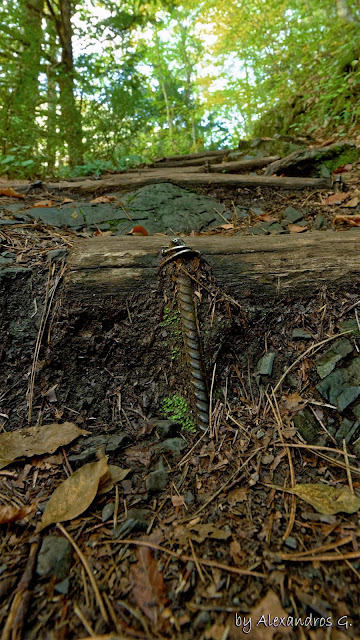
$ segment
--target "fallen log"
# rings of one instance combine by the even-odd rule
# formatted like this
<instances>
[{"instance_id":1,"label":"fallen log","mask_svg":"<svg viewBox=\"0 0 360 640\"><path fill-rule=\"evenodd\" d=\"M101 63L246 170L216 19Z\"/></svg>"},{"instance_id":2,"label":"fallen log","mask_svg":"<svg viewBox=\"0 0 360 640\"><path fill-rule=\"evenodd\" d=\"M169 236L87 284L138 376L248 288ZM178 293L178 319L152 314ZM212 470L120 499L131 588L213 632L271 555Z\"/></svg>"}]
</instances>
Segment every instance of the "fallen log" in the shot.
<instances>
[{"instance_id":1,"label":"fallen log","mask_svg":"<svg viewBox=\"0 0 360 640\"><path fill-rule=\"evenodd\" d=\"M222 150L204 151L181 155L165 156L154 160L154 163L160 164L164 162L168 162L185 160L189 160L197 158L205 158L209 156L220 156L227 155L234 150L230 149L224 149Z\"/></svg>"},{"instance_id":2,"label":"fallen log","mask_svg":"<svg viewBox=\"0 0 360 640\"><path fill-rule=\"evenodd\" d=\"M279 159L279 156L265 156L267 157L262 157L245 160L234 161L230 162L224 162L220 164L213 164L207 169L211 172L224 172L229 173L241 171L251 169L262 168L274 162Z\"/></svg>"},{"instance_id":3,"label":"fallen log","mask_svg":"<svg viewBox=\"0 0 360 640\"><path fill-rule=\"evenodd\" d=\"M308 165L320 164L325 160L331 159L341 155L341 153L351 150L356 151L356 147L354 143L344 141L344 142L332 144L327 147L318 147L294 152L283 158L269 164L265 172L265 176L270 176L276 173L283 172L291 169L295 170Z\"/></svg>"},{"instance_id":4,"label":"fallen log","mask_svg":"<svg viewBox=\"0 0 360 640\"><path fill-rule=\"evenodd\" d=\"M120 174L95 181L89 180L82 182L74 183L70 181L55 183L49 183L45 185L48 190L68 190L92 193L97 191L118 188L123 188L129 190L138 188L149 184L164 183L170 183L185 187L193 185L203 186L210 185L229 185L241 187L260 187L281 188L293 190L308 188L315 189L331 189L331 181L326 178L270 177L265 176L212 174L206 173L175 172L168 170L155 170L147 169L136 174Z\"/></svg>"},{"instance_id":5,"label":"fallen log","mask_svg":"<svg viewBox=\"0 0 360 640\"><path fill-rule=\"evenodd\" d=\"M157 168L160 163L161 168L175 168L180 167L199 166L204 165L204 159L207 164L215 164L219 159L219 155L214 155L205 157L203 155L199 158L188 159L184 159L176 161L172 160L167 160L163 162L152 165ZM225 153L222 154L225 158L227 154L224 152Z\"/></svg>"},{"instance_id":6,"label":"fallen log","mask_svg":"<svg viewBox=\"0 0 360 640\"><path fill-rule=\"evenodd\" d=\"M358 291L360 276L360 262L358 258L360 230L352 230L344 232L314 232L301 235L285 235L264 237L242 236L225 237L221 236L191 237L185 239L188 245L198 250L211 266L219 286L239 300L251 305L274 305L279 298L286 296L293 298L314 296L323 286L332 291ZM72 251L66 280L68 300L91 306L104 305L111 296L123 301L136 292L145 296L156 287L161 248L169 244L169 237L114 237L81 239Z\"/></svg>"}]
</instances>

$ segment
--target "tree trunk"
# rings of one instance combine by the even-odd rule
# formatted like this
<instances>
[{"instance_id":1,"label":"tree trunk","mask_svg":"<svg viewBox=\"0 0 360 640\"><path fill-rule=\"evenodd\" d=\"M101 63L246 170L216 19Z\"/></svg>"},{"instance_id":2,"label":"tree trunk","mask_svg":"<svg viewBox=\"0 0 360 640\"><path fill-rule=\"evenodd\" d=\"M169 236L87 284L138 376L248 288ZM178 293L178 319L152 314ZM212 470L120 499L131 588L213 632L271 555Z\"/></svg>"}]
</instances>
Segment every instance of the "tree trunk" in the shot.
<instances>
[{"instance_id":1,"label":"tree trunk","mask_svg":"<svg viewBox=\"0 0 360 640\"><path fill-rule=\"evenodd\" d=\"M65 141L67 145L70 166L83 165L83 154L82 131L81 115L76 103L74 81L74 71L72 41L71 8L71 0L61 0L60 7L60 16L57 25L58 32L62 49L61 62L61 68L59 74L60 100L61 105L62 123Z\"/></svg>"},{"instance_id":2,"label":"tree trunk","mask_svg":"<svg viewBox=\"0 0 360 640\"><path fill-rule=\"evenodd\" d=\"M32 150L26 153L26 160L32 153L36 154L37 144L36 108L39 100L38 80L40 71L41 55L41 47L43 39L42 23L44 0L21 0L23 32L21 43L21 49L18 62L19 76L12 103L10 109L8 147L15 147L28 146Z\"/></svg>"}]
</instances>

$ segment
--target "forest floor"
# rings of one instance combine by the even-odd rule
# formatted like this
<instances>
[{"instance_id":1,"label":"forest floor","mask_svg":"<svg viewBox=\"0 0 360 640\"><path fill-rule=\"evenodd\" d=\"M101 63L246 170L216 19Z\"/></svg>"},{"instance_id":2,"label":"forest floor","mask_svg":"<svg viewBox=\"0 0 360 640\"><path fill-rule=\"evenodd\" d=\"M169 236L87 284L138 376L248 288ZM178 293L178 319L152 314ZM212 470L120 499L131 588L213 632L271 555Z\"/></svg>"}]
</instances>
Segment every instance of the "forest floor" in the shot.
<instances>
[{"instance_id":1,"label":"forest floor","mask_svg":"<svg viewBox=\"0 0 360 640\"><path fill-rule=\"evenodd\" d=\"M50 640L157 638L224 640L228 638L338 640L360 638L360 521L360 355L359 294L345 290L339 295L322 288L313 297L270 300L262 306L211 299L199 291L199 321L212 394L212 420L208 432L195 431L180 399L187 397L186 369L182 359L173 282L164 282L145 297L134 294L124 306L114 299L100 309L90 300L70 305L63 282L67 255L81 238L126 233L136 224L164 236L164 244L176 232L205 236L260 235L311 233L312 229L341 234L360 225L360 163L355 161L337 170L343 184L325 189L281 189L277 187L204 184L190 187L197 208L212 197L210 210L189 229L192 214L180 225L176 212L181 198L187 197L178 186L168 197L178 203L158 230L152 213L134 215L136 199L127 200L124 187L101 185L96 195L72 186L0 182L1 205L0 302L2 321L0 331L0 451L1 501L0 640L16 638Z\"/></svg>"}]
</instances>

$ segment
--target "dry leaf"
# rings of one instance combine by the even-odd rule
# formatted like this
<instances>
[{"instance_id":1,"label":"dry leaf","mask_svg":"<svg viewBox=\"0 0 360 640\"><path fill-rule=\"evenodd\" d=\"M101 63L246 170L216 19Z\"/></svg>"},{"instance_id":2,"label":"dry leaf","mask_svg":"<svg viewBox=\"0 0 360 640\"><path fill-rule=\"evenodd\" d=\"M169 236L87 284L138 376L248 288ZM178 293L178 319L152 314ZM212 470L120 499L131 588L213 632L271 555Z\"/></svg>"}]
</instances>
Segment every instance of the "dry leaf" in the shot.
<instances>
[{"instance_id":1,"label":"dry leaf","mask_svg":"<svg viewBox=\"0 0 360 640\"><path fill-rule=\"evenodd\" d=\"M131 469L124 469L115 465L108 465L107 472L101 479L99 485L98 491L98 495L102 495L108 492L114 487L116 483L120 482L130 473Z\"/></svg>"},{"instance_id":2,"label":"dry leaf","mask_svg":"<svg viewBox=\"0 0 360 640\"><path fill-rule=\"evenodd\" d=\"M282 398L285 407L287 411L292 412L298 411L305 407L308 402L298 394L297 390L296 392L289 394L284 395Z\"/></svg>"},{"instance_id":3,"label":"dry leaf","mask_svg":"<svg viewBox=\"0 0 360 640\"><path fill-rule=\"evenodd\" d=\"M270 214L266 213L265 213L258 216L257 219L258 220L266 222L277 222L277 219L273 217Z\"/></svg>"},{"instance_id":4,"label":"dry leaf","mask_svg":"<svg viewBox=\"0 0 360 640\"><path fill-rule=\"evenodd\" d=\"M336 215L334 218L334 222L342 222L347 223L352 226L360 226L360 214L350 214L348 215Z\"/></svg>"},{"instance_id":5,"label":"dry leaf","mask_svg":"<svg viewBox=\"0 0 360 640\"><path fill-rule=\"evenodd\" d=\"M200 543L209 538L220 540L227 540L231 534L224 530L216 528L213 524L190 524L188 525L179 525L175 527L172 538L182 545L186 545L191 540Z\"/></svg>"},{"instance_id":6,"label":"dry leaf","mask_svg":"<svg viewBox=\"0 0 360 640\"><path fill-rule=\"evenodd\" d=\"M246 501L248 496L248 488L240 488L242 487L232 490L228 495L228 502L231 506L232 505Z\"/></svg>"},{"instance_id":7,"label":"dry leaf","mask_svg":"<svg viewBox=\"0 0 360 640\"><path fill-rule=\"evenodd\" d=\"M75 201L74 200L69 198L63 198L61 204L71 203Z\"/></svg>"},{"instance_id":8,"label":"dry leaf","mask_svg":"<svg viewBox=\"0 0 360 640\"><path fill-rule=\"evenodd\" d=\"M68 422L60 424L54 423L37 427L22 429L12 432L0 434L0 449L1 453L0 464L0 469L6 466L18 458L25 457L30 457L47 453L53 453L57 448L68 444L81 435L86 435L90 432L78 428L74 423Z\"/></svg>"},{"instance_id":9,"label":"dry leaf","mask_svg":"<svg viewBox=\"0 0 360 640\"><path fill-rule=\"evenodd\" d=\"M354 513L360 509L360 498L352 494L348 487L339 488L320 483L314 484L296 484L294 488L285 490L294 494L309 504L320 513L326 515L331 515L343 512L350 514Z\"/></svg>"},{"instance_id":10,"label":"dry leaf","mask_svg":"<svg viewBox=\"0 0 360 640\"><path fill-rule=\"evenodd\" d=\"M116 196L110 196L105 195L97 197L96 198L90 201L90 204L110 203L111 202L116 201Z\"/></svg>"},{"instance_id":11,"label":"dry leaf","mask_svg":"<svg viewBox=\"0 0 360 640\"><path fill-rule=\"evenodd\" d=\"M70 520L75 518L85 511L93 501L98 491L100 479L107 471L107 457L103 456L100 460L85 465L78 470L59 485L50 498L44 511L38 531L53 523Z\"/></svg>"},{"instance_id":12,"label":"dry leaf","mask_svg":"<svg viewBox=\"0 0 360 640\"><path fill-rule=\"evenodd\" d=\"M185 500L183 496L174 495L171 499L174 507L177 508L185 505Z\"/></svg>"},{"instance_id":13,"label":"dry leaf","mask_svg":"<svg viewBox=\"0 0 360 640\"><path fill-rule=\"evenodd\" d=\"M51 207L54 205L54 201L50 200L42 200L44 201L39 201L34 204L33 207L36 208L46 208Z\"/></svg>"},{"instance_id":14,"label":"dry leaf","mask_svg":"<svg viewBox=\"0 0 360 640\"><path fill-rule=\"evenodd\" d=\"M133 594L137 604L150 621L156 624L158 619L159 609L163 607L167 600L165 595L163 575L159 572L157 563L148 547L139 547L136 552L138 562L131 566L130 573L131 580L133 587Z\"/></svg>"},{"instance_id":15,"label":"dry leaf","mask_svg":"<svg viewBox=\"0 0 360 640\"><path fill-rule=\"evenodd\" d=\"M221 225L220 226L219 228L226 230L230 230L234 229L234 225L230 223Z\"/></svg>"},{"instance_id":16,"label":"dry leaf","mask_svg":"<svg viewBox=\"0 0 360 640\"><path fill-rule=\"evenodd\" d=\"M250 612L246 617L247 619L251 618L252 624L251 634L250 636L252 640L271 640L275 634L289 634L289 627L283 626L278 624L281 618L287 619L288 613L283 609L279 598L275 592L270 589L262 600ZM270 615L270 622L277 618L277 624L269 625L269 617ZM249 637L248 633L243 637Z\"/></svg>"},{"instance_id":17,"label":"dry leaf","mask_svg":"<svg viewBox=\"0 0 360 640\"><path fill-rule=\"evenodd\" d=\"M9 187L7 188L0 188L0 196L4 196L20 198L24 198L25 196L13 190L13 189Z\"/></svg>"},{"instance_id":18,"label":"dry leaf","mask_svg":"<svg viewBox=\"0 0 360 640\"><path fill-rule=\"evenodd\" d=\"M350 194L342 192L338 192L331 195L325 200L324 204L330 205L333 204L338 204L342 202L348 198Z\"/></svg>"},{"instance_id":19,"label":"dry leaf","mask_svg":"<svg viewBox=\"0 0 360 640\"><path fill-rule=\"evenodd\" d=\"M301 226L294 224L289 224L288 227L288 231L289 229L290 233L302 233L308 230L306 226Z\"/></svg>"},{"instance_id":20,"label":"dry leaf","mask_svg":"<svg viewBox=\"0 0 360 640\"><path fill-rule=\"evenodd\" d=\"M346 172L351 170L353 165L351 164L346 164L339 167L333 171L334 174L338 174Z\"/></svg>"},{"instance_id":21,"label":"dry leaf","mask_svg":"<svg viewBox=\"0 0 360 640\"><path fill-rule=\"evenodd\" d=\"M0 524L4 524L20 520L34 512L36 508L37 504L36 503L26 506L19 507L7 506L0 506Z\"/></svg>"},{"instance_id":22,"label":"dry leaf","mask_svg":"<svg viewBox=\"0 0 360 640\"><path fill-rule=\"evenodd\" d=\"M359 198L357 197L355 197L353 198L344 204L340 206L350 208L356 208L359 203Z\"/></svg>"}]
</instances>

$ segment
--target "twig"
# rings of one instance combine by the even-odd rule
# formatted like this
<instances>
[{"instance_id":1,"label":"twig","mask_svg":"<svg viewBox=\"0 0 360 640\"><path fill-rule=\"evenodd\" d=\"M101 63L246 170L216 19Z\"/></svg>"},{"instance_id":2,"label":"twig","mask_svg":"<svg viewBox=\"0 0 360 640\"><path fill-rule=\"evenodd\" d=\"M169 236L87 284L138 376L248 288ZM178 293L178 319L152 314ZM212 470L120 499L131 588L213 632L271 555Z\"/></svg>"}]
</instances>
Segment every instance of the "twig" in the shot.
<instances>
[{"instance_id":1,"label":"twig","mask_svg":"<svg viewBox=\"0 0 360 640\"><path fill-rule=\"evenodd\" d=\"M78 604L74 604L74 612L80 620L88 633L89 633L91 637L96 637L96 635L92 628L90 624L86 619L84 615L80 609L77 605Z\"/></svg>"},{"instance_id":2,"label":"twig","mask_svg":"<svg viewBox=\"0 0 360 640\"><path fill-rule=\"evenodd\" d=\"M345 437L343 440L343 445L344 457L349 488L350 491L352 495L354 495L353 482L352 483L351 469L349 463L348 455L347 451Z\"/></svg>"},{"instance_id":3,"label":"twig","mask_svg":"<svg viewBox=\"0 0 360 640\"><path fill-rule=\"evenodd\" d=\"M147 541L128 539L122 539L120 540L114 540L113 543L127 544L131 544L148 547L168 554L184 562L194 562L194 557L182 554L179 554L154 543ZM241 569L206 559L198 558L198 563L201 565L208 566L220 569L230 573L234 573L238 575L247 575L249 576L265 578L266 574L245 569Z\"/></svg>"},{"instance_id":4,"label":"twig","mask_svg":"<svg viewBox=\"0 0 360 640\"><path fill-rule=\"evenodd\" d=\"M79 557L88 575L95 594L96 599L98 604L103 618L106 623L109 624L109 620L108 615L105 608L103 600L93 574L89 565L86 558L72 537L63 526L59 523L57 523L57 527L69 541L75 550Z\"/></svg>"},{"instance_id":5,"label":"twig","mask_svg":"<svg viewBox=\"0 0 360 640\"><path fill-rule=\"evenodd\" d=\"M288 368L280 378L278 382L275 386L273 390L274 394L276 392L290 371L305 357L314 350L319 348L325 344L344 335L352 332L352 330L348 330L321 341L311 346L298 357Z\"/></svg>"}]
</instances>

